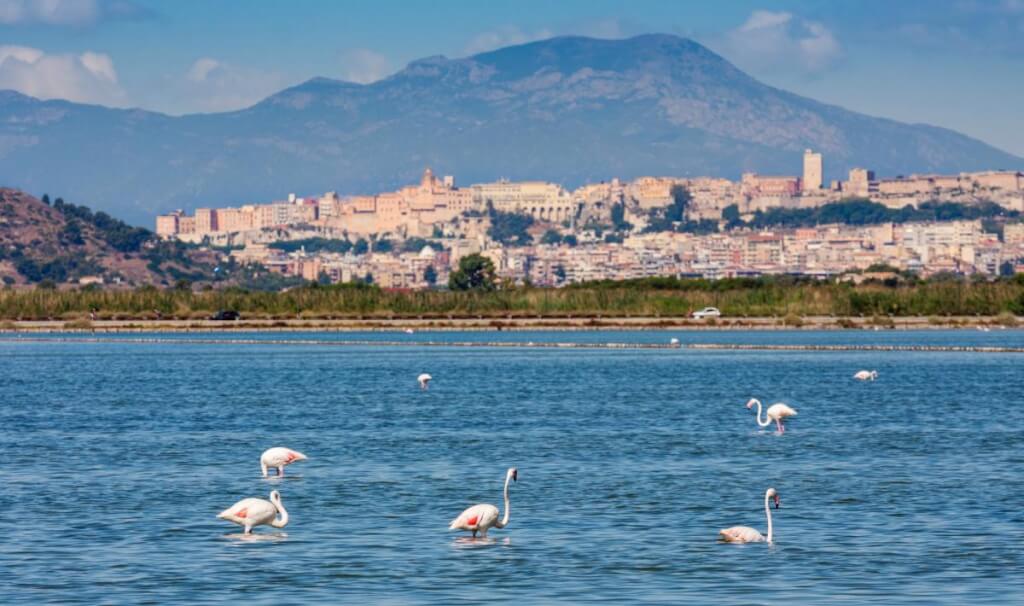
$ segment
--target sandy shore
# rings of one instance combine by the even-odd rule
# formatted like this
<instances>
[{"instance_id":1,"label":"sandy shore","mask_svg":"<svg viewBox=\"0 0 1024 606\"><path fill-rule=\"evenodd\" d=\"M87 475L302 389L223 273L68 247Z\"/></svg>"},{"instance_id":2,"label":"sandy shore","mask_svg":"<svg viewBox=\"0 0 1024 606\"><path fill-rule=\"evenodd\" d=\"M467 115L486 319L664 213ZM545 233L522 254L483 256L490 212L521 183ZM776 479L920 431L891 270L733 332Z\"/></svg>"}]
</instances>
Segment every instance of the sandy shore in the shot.
<instances>
[{"instance_id":1,"label":"sandy shore","mask_svg":"<svg viewBox=\"0 0 1024 606\"><path fill-rule=\"evenodd\" d=\"M237 321L188 320L107 320L66 322L61 320L39 321L0 321L0 332L43 332L66 331L101 332L210 332L239 331L369 331L450 330L454 331L495 330L525 331L534 330L729 330L771 330L918 329L930 329L1002 327L1004 318L973 316L933 318L914 316L881 319L865 318L803 317L799 326L787 325L782 318L765 317L749 318L723 318L705 321L671 317L603 317L569 318L564 317L508 318L487 317L442 319L396 318L357 319L244 319ZM1018 318L1017 326L1024 326L1024 318Z\"/></svg>"}]
</instances>

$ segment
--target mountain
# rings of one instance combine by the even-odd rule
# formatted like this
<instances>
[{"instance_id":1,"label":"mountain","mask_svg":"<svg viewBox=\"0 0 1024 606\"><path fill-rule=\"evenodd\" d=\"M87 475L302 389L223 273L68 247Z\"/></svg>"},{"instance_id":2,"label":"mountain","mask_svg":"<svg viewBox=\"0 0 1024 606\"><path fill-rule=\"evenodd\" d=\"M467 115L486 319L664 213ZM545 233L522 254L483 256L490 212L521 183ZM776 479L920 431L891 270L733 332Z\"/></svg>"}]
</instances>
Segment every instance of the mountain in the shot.
<instances>
[{"instance_id":1,"label":"mountain","mask_svg":"<svg viewBox=\"0 0 1024 606\"><path fill-rule=\"evenodd\" d=\"M207 279L217 261L216 253L189 249L176 242L161 242L149 230L130 226L102 212L92 212L89 208L66 203L59 198L52 204L17 190L0 188L0 279L5 284L35 283L48 280L58 283L75 281L79 278L97 276L109 281L118 279L127 284L172 284L179 279Z\"/></svg>"},{"instance_id":2,"label":"mountain","mask_svg":"<svg viewBox=\"0 0 1024 606\"><path fill-rule=\"evenodd\" d=\"M157 211L281 199L288 193L371 193L414 182L425 166L468 183L507 178L552 180L572 187L590 181L646 175L710 175L737 179L742 172L799 174L804 147L824 152L827 177L841 178L851 166L865 166L885 175L1024 167L1024 160L950 130L865 116L764 85L696 42L668 35L646 35L624 40L560 37L458 59L433 57L415 61L393 76L369 85L317 78L276 94L247 109L234 112L173 117L140 110L122 110L57 101L41 101L12 92L0 92L0 182L35 192L60 192L136 222L150 226Z\"/></svg>"}]
</instances>

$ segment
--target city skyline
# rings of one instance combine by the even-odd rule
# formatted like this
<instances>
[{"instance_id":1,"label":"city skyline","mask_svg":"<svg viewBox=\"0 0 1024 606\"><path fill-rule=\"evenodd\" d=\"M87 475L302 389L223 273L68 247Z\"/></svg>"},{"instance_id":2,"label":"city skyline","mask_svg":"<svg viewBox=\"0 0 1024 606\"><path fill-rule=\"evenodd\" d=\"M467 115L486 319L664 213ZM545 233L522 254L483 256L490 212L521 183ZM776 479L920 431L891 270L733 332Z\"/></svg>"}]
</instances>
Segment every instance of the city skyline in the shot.
<instances>
[{"instance_id":1,"label":"city skyline","mask_svg":"<svg viewBox=\"0 0 1024 606\"><path fill-rule=\"evenodd\" d=\"M1024 67L1024 3L1014 0L959 2L901 2L894 6L874 1L840 4L806 0L779 2L735 2L722 6L660 2L625 5L613 2L566 2L551 6L535 3L523 11L518 3L447 2L431 10L408 10L408 5L306 2L286 5L263 2L194 4L173 5L149 1L65 0L5 0L0 3L0 87L36 96L148 109L174 114L239 109L286 87L319 76L369 83L396 71L412 60L438 54L457 57L552 36L573 34L615 39L658 30L690 37L769 84L868 114L953 128L1019 155L1024 154L1024 120L1011 101L1024 95L1024 83L1017 75ZM877 94L879 83L884 83L886 95Z\"/></svg>"}]
</instances>

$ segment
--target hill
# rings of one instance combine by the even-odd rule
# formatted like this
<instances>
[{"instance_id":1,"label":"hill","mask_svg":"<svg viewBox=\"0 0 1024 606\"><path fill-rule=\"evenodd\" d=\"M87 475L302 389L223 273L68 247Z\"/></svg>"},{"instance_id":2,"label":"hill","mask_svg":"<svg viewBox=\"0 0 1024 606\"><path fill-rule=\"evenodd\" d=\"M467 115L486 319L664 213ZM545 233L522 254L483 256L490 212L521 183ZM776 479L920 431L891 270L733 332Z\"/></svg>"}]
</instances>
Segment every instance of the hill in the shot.
<instances>
[{"instance_id":1,"label":"hill","mask_svg":"<svg viewBox=\"0 0 1024 606\"><path fill-rule=\"evenodd\" d=\"M0 279L5 284L21 284L48 281L55 283L72 282L82 278L100 278L107 282L117 282L127 285L156 284L172 284L179 279L201 279L208 275L216 258L210 253L196 251L176 242L162 242L146 229L133 227L102 212L92 212L89 208L66 203L58 197L51 205L46 197L41 201L21 191L0 188Z\"/></svg>"},{"instance_id":2,"label":"hill","mask_svg":"<svg viewBox=\"0 0 1024 606\"><path fill-rule=\"evenodd\" d=\"M425 165L467 183L498 179L546 179L573 186L614 176L629 178L644 175L715 175L736 179L743 171L798 174L802 149L810 147L825 153L826 177L838 178L853 166L867 166L885 175L1024 167L1024 160L950 130L871 117L764 85L695 41L668 35L646 35L623 40L560 37L458 59L433 57L415 61L391 77L368 85L318 78L283 91L241 111L174 117L138 110L119 110L59 101L41 101L12 92L0 93L0 181L30 191L72 191L84 201L136 223L150 225L154 214L172 209L279 199L292 190L304 194L333 190L349 193L379 192L415 181Z\"/></svg>"}]
</instances>

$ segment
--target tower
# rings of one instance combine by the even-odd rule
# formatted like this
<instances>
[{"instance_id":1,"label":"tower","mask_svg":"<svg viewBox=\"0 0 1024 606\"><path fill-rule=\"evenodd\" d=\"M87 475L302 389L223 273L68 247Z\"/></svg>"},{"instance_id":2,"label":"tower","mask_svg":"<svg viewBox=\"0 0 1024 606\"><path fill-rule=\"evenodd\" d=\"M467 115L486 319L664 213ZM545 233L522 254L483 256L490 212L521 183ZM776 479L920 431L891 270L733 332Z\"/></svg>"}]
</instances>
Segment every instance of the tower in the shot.
<instances>
[{"instance_id":1,"label":"tower","mask_svg":"<svg viewBox=\"0 0 1024 606\"><path fill-rule=\"evenodd\" d=\"M821 189L823 177L823 168L822 155L819 153L815 153L810 149L806 149L804 153L803 162L803 168L802 191L807 192L816 191Z\"/></svg>"}]
</instances>

